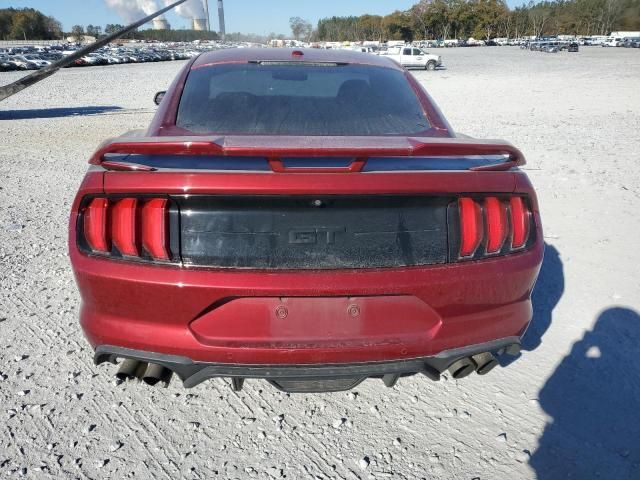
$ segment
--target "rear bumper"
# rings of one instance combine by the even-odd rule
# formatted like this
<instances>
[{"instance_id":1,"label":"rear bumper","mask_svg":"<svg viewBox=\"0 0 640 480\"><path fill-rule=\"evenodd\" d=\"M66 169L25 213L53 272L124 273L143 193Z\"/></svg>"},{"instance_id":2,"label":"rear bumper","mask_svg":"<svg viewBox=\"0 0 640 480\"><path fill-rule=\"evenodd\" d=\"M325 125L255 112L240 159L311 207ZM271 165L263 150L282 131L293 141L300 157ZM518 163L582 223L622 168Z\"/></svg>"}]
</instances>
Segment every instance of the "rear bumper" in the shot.
<instances>
[{"instance_id":1,"label":"rear bumper","mask_svg":"<svg viewBox=\"0 0 640 480\"><path fill-rule=\"evenodd\" d=\"M71 247L71 259L82 298L81 325L92 346L97 349L109 346L186 358L191 362L240 365L317 365L399 361L437 357L446 351L492 342L498 339L521 337L532 316L530 296L541 263L543 247L540 239L528 251L488 260L424 267L365 270L260 272L167 267L115 261L87 256ZM316 313L316 307L323 298L337 309ZM283 317L278 312L279 305L290 306L291 315ZM361 315L351 316L353 303ZM377 308L379 300L384 300L384 309ZM336 312L343 316L335 320Z\"/></svg>"},{"instance_id":2,"label":"rear bumper","mask_svg":"<svg viewBox=\"0 0 640 480\"><path fill-rule=\"evenodd\" d=\"M520 341L519 337L509 337L481 344L444 351L435 356L395 361L339 364L257 365L241 365L237 364L198 362L186 357L135 350L108 345L101 345L96 348L94 361L97 365L106 362L116 363L118 359L132 359L147 363L160 365L170 370L180 378L186 388L194 387L209 379L223 377L243 380L249 378L265 379L280 390L291 392L337 391L353 388L367 378L381 378L390 387L389 381L395 382L399 377L421 373L436 382L448 366L459 360L486 352L502 352L515 348L519 351Z\"/></svg>"}]
</instances>

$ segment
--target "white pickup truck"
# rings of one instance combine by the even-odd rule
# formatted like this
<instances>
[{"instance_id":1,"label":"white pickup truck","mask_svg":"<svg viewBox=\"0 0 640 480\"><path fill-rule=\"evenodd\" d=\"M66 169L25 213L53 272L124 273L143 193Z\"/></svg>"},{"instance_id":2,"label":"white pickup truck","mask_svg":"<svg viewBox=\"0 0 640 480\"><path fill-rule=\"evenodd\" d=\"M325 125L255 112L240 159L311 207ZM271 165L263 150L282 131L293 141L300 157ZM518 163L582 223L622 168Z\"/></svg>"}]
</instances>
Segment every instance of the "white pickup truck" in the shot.
<instances>
[{"instance_id":1,"label":"white pickup truck","mask_svg":"<svg viewBox=\"0 0 640 480\"><path fill-rule=\"evenodd\" d=\"M442 65L442 60L441 56L429 54L426 52L416 47L408 46L403 47L391 48L380 54L391 57L404 67L409 68L419 68L429 70L433 70Z\"/></svg>"}]
</instances>

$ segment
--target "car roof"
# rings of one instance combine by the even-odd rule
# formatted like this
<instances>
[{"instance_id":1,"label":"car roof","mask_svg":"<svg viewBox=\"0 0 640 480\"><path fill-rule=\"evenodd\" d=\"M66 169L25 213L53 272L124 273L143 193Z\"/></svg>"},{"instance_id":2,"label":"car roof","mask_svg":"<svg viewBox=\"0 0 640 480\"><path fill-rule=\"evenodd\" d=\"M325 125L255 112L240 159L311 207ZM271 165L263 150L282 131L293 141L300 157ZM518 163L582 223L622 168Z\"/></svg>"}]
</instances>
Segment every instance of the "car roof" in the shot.
<instances>
[{"instance_id":1,"label":"car roof","mask_svg":"<svg viewBox=\"0 0 640 480\"><path fill-rule=\"evenodd\" d=\"M289 61L312 62L327 62L346 63L362 65L370 65L394 69L402 70L401 66L390 58L352 50L315 49L311 48L231 48L204 53L199 56L193 64L193 68L209 65L228 63L242 63L252 61ZM302 57L292 55L296 51L303 52Z\"/></svg>"}]
</instances>

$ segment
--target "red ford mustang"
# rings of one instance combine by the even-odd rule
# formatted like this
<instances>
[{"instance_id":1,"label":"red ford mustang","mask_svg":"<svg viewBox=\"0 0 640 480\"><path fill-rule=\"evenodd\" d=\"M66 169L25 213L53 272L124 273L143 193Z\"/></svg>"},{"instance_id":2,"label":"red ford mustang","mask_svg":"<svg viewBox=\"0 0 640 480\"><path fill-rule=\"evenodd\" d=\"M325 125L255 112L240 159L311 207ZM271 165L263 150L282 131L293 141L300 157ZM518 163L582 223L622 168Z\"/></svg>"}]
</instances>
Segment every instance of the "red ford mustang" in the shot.
<instances>
[{"instance_id":1,"label":"red ford mustang","mask_svg":"<svg viewBox=\"0 0 640 480\"><path fill-rule=\"evenodd\" d=\"M527 176L517 168L525 162L520 151L504 141L473 139L455 134L426 92L409 73L388 58L343 51L268 49L233 49L200 55L186 65L164 96L149 130L106 141L96 152L72 208L69 242L71 259L82 299L81 324L95 352L95 363L122 360L119 376L144 378L149 383L168 382L174 372L188 388L214 377L227 377L238 390L246 378L264 378L281 390L297 392L349 390L370 376L392 387L399 377L420 373L436 381L447 368L454 378L491 371L499 354L516 352L532 315L530 296L542 261L543 243L536 196Z\"/></svg>"}]
</instances>

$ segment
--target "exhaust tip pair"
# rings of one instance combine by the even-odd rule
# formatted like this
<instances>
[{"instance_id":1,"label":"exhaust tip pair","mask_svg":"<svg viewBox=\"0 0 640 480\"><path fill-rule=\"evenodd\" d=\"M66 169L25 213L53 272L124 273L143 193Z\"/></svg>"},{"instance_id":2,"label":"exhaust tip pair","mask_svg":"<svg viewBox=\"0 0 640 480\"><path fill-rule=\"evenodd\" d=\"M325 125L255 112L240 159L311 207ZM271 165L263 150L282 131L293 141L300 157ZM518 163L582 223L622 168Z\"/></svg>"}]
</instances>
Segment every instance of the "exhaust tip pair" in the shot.
<instances>
[{"instance_id":1,"label":"exhaust tip pair","mask_svg":"<svg viewBox=\"0 0 640 480\"><path fill-rule=\"evenodd\" d=\"M124 381L136 379L141 380L148 385L154 386L161 382L166 389L169 384L173 375L172 371L161 365L139 361L132 359L124 359L119 368L116 374L116 378L121 381Z\"/></svg>"},{"instance_id":2,"label":"exhaust tip pair","mask_svg":"<svg viewBox=\"0 0 640 480\"><path fill-rule=\"evenodd\" d=\"M498 365L498 361L492 353L488 352L484 352L473 356L460 359L453 363L448 369L453 378L458 379L464 378L474 372L474 371L480 375L485 375Z\"/></svg>"}]
</instances>

